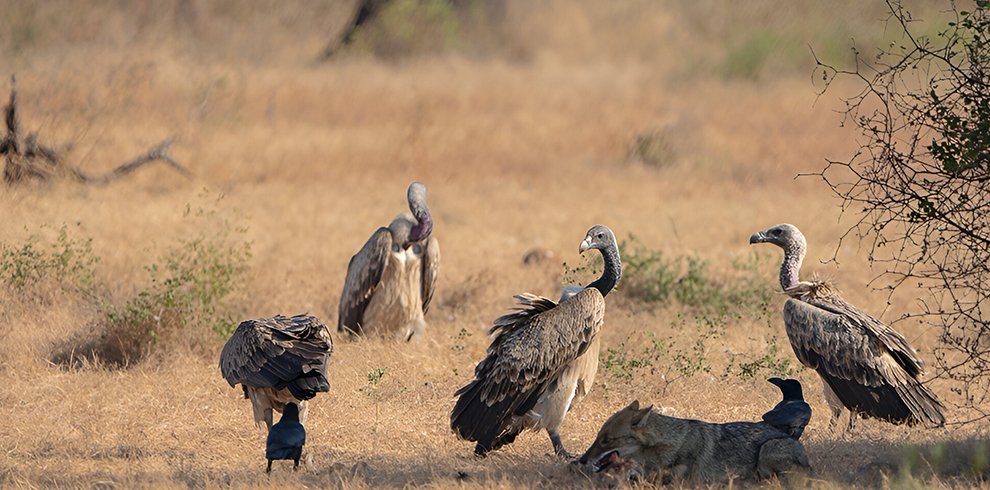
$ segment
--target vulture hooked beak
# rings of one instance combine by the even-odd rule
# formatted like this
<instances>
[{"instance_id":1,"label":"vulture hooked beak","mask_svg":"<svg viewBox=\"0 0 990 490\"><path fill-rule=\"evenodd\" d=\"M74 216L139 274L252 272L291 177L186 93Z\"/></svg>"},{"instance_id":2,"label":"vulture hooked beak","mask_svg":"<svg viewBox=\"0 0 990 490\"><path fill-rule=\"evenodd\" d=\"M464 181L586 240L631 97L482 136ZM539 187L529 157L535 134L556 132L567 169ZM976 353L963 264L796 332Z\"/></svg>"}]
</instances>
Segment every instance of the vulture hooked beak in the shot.
<instances>
[{"instance_id":1,"label":"vulture hooked beak","mask_svg":"<svg viewBox=\"0 0 990 490\"><path fill-rule=\"evenodd\" d=\"M761 231L753 234L750 238L749 243L752 244L763 243L767 241L767 237L765 232Z\"/></svg>"},{"instance_id":2,"label":"vulture hooked beak","mask_svg":"<svg viewBox=\"0 0 990 490\"><path fill-rule=\"evenodd\" d=\"M592 248L591 238L590 237L586 237L581 243L579 247L579 253L583 253L591 248Z\"/></svg>"}]
</instances>

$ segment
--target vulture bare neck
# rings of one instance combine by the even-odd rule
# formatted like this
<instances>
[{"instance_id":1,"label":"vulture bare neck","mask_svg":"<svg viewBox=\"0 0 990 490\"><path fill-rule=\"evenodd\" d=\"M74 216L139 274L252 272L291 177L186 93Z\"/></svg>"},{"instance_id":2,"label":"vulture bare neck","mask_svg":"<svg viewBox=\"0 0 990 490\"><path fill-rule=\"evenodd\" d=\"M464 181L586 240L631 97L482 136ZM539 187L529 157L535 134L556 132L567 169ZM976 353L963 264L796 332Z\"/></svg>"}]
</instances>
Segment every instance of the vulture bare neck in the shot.
<instances>
[{"instance_id":1,"label":"vulture bare neck","mask_svg":"<svg viewBox=\"0 0 990 490\"><path fill-rule=\"evenodd\" d=\"M621 262L617 248L614 244L601 250L604 263L604 269L601 277L586 286L586 288L597 288L603 297L607 296L610 291L615 287L621 276Z\"/></svg>"}]
</instances>

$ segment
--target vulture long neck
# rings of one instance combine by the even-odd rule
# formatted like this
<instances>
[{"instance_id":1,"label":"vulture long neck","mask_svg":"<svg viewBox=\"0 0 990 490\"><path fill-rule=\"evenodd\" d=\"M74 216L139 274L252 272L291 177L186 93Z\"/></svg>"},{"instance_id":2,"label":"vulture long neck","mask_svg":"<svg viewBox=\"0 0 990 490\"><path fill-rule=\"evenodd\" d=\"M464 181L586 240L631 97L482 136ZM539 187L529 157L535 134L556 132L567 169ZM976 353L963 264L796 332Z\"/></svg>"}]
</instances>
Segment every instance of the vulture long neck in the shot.
<instances>
[{"instance_id":1,"label":"vulture long neck","mask_svg":"<svg viewBox=\"0 0 990 490\"><path fill-rule=\"evenodd\" d=\"M615 286L621 276L621 262L617 248L617 246L613 244L601 251L604 262L604 270L601 277L586 287L593 287L599 290L603 297L607 295Z\"/></svg>"},{"instance_id":2,"label":"vulture long neck","mask_svg":"<svg viewBox=\"0 0 990 490\"><path fill-rule=\"evenodd\" d=\"M806 253L806 244L802 241L795 241L787 244L784 250L784 259L781 266L780 273L780 280L781 286L785 291L799 285L799 271Z\"/></svg>"}]
</instances>

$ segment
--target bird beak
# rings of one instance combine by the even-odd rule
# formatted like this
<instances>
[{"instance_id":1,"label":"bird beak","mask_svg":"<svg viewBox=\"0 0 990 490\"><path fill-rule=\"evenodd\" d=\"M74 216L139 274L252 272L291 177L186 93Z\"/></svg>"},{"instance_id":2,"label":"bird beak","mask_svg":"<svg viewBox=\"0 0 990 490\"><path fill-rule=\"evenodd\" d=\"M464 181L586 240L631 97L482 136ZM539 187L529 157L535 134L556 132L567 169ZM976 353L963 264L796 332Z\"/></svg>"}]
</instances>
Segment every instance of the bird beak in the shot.
<instances>
[{"instance_id":1,"label":"bird beak","mask_svg":"<svg viewBox=\"0 0 990 490\"><path fill-rule=\"evenodd\" d=\"M579 247L579 253L582 253L586 251L591 248L591 242L590 237L586 237L581 243Z\"/></svg>"},{"instance_id":2,"label":"bird beak","mask_svg":"<svg viewBox=\"0 0 990 490\"><path fill-rule=\"evenodd\" d=\"M767 237L763 231L752 234L749 241L750 244L763 243L767 241Z\"/></svg>"}]
</instances>

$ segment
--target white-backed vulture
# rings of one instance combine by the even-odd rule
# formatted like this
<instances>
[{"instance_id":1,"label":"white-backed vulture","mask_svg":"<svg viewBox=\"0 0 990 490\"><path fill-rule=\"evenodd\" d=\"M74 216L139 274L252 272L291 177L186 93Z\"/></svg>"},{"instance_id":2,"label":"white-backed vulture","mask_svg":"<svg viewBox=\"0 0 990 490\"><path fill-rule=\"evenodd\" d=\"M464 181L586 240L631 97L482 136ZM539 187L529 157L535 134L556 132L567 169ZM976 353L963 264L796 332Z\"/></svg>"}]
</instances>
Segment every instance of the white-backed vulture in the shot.
<instances>
[{"instance_id":1,"label":"white-backed vulture","mask_svg":"<svg viewBox=\"0 0 990 490\"><path fill-rule=\"evenodd\" d=\"M774 408L763 415L762 420L766 423L789 435L795 439L799 439L812 416L812 409L803 398L802 387L799 381L795 379L783 379L774 377L767 380L777 386L782 394L782 401L776 404Z\"/></svg>"},{"instance_id":2,"label":"white-backed vulture","mask_svg":"<svg viewBox=\"0 0 990 490\"><path fill-rule=\"evenodd\" d=\"M400 214L386 227L379 228L350 260L338 310L338 331L354 334L393 336L407 341L424 332L425 319L437 282L440 259L439 240L431 236L433 223L426 201L426 186L414 181L407 189L407 199L412 215Z\"/></svg>"},{"instance_id":3,"label":"white-backed vulture","mask_svg":"<svg viewBox=\"0 0 990 490\"><path fill-rule=\"evenodd\" d=\"M305 424L306 408L305 401L312 398L319 392L326 392L330 389L327 370L333 346L329 330L326 325L314 316L297 315L290 318L279 315L272 318L243 321L225 344L220 357L220 367L222 375L232 387L241 384L246 398L251 400L256 426L264 422L270 431L273 424L273 411L282 412L287 403L298 404L300 422Z\"/></svg>"},{"instance_id":4,"label":"white-backed vulture","mask_svg":"<svg viewBox=\"0 0 990 490\"><path fill-rule=\"evenodd\" d=\"M520 305L515 312L496 319L490 333L492 339L485 358L475 367L475 379L454 393L458 398L451 415L451 427L460 438L476 442L475 453L481 455L511 443L522 430L546 430L557 456L570 458L561 441L558 430L570 408L590 390L597 369L599 342L598 333L604 321L605 297L614 287L621 275L621 264L617 245L613 233L604 225L596 225L589 230L578 251L583 252L592 249L600 250L604 259L604 270L601 277L581 290L566 289L560 302L527 293L515 296Z\"/></svg>"},{"instance_id":5,"label":"white-backed vulture","mask_svg":"<svg viewBox=\"0 0 990 490\"><path fill-rule=\"evenodd\" d=\"M920 423L932 427L944 426L943 406L934 393L920 382L925 364L902 335L872 316L855 308L843 299L835 287L826 281L799 281L799 271L806 253L806 239L794 225L782 224L751 235L750 243L771 243L785 250L780 272L780 285L789 297L784 306L784 320L787 334L794 352L801 363L815 370L822 379L826 399L832 411L830 427L834 427L844 407L850 411L849 428L853 427L856 416L874 417L896 424L906 423L910 425Z\"/></svg>"}]
</instances>

